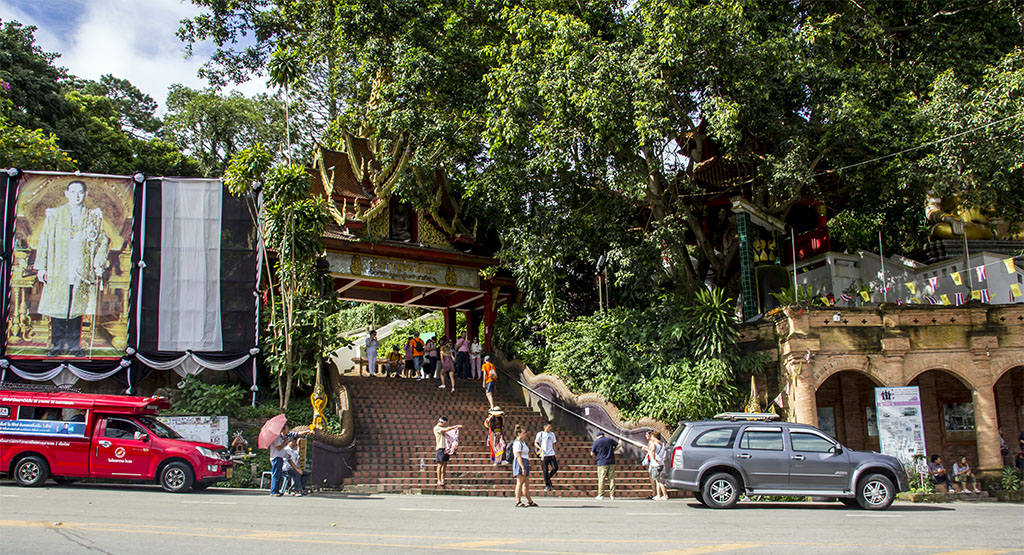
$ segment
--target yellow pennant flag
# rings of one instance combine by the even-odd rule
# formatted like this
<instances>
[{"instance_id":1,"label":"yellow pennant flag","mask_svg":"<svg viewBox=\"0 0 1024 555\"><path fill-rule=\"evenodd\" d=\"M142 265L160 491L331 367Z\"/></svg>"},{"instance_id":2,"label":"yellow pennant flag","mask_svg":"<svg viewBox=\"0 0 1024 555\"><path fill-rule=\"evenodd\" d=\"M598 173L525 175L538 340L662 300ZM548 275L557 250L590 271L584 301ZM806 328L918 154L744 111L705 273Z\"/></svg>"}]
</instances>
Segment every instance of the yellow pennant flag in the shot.
<instances>
[{"instance_id":1,"label":"yellow pennant flag","mask_svg":"<svg viewBox=\"0 0 1024 555\"><path fill-rule=\"evenodd\" d=\"M921 304L921 300L915 297L916 298L910 298L909 301L911 303L917 304Z\"/></svg>"},{"instance_id":2,"label":"yellow pennant flag","mask_svg":"<svg viewBox=\"0 0 1024 555\"><path fill-rule=\"evenodd\" d=\"M866 302L870 302L870 294L866 291L861 291L860 294L864 301Z\"/></svg>"},{"instance_id":3,"label":"yellow pennant flag","mask_svg":"<svg viewBox=\"0 0 1024 555\"><path fill-rule=\"evenodd\" d=\"M939 296L943 305L949 305L952 303L951 302L947 294L943 294Z\"/></svg>"},{"instance_id":4,"label":"yellow pennant flag","mask_svg":"<svg viewBox=\"0 0 1024 555\"><path fill-rule=\"evenodd\" d=\"M1016 283L1012 283L1010 287L1012 292L1015 297L1019 297L1022 296L1022 293L1020 285Z\"/></svg>"},{"instance_id":5,"label":"yellow pennant flag","mask_svg":"<svg viewBox=\"0 0 1024 555\"><path fill-rule=\"evenodd\" d=\"M954 283L958 286L962 286L962 277L960 273L958 272L954 272L950 274L950 275Z\"/></svg>"},{"instance_id":6,"label":"yellow pennant flag","mask_svg":"<svg viewBox=\"0 0 1024 555\"><path fill-rule=\"evenodd\" d=\"M981 298L981 291L979 290L973 290L971 293L971 298L976 300L980 300Z\"/></svg>"},{"instance_id":7,"label":"yellow pennant flag","mask_svg":"<svg viewBox=\"0 0 1024 555\"><path fill-rule=\"evenodd\" d=\"M916 283L912 282L907 282L909 283L905 283L905 285L912 295L916 295Z\"/></svg>"},{"instance_id":8,"label":"yellow pennant flag","mask_svg":"<svg viewBox=\"0 0 1024 555\"><path fill-rule=\"evenodd\" d=\"M1015 272L1015 267L1013 258L1008 258L1003 260L1003 262L1006 268L1007 273L1011 273L1011 274Z\"/></svg>"},{"instance_id":9,"label":"yellow pennant flag","mask_svg":"<svg viewBox=\"0 0 1024 555\"><path fill-rule=\"evenodd\" d=\"M827 296L820 296L820 299L823 304L827 306L830 304Z\"/></svg>"}]
</instances>

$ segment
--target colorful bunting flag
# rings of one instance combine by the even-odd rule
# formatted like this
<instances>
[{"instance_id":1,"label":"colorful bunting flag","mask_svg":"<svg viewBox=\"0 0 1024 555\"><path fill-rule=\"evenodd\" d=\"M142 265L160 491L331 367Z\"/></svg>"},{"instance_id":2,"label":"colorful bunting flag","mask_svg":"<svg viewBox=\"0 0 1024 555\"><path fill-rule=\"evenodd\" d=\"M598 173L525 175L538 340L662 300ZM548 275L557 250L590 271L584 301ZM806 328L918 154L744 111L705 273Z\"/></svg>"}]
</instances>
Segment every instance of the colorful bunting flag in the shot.
<instances>
[{"instance_id":1,"label":"colorful bunting flag","mask_svg":"<svg viewBox=\"0 0 1024 555\"><path fill-rule=\"evenodd\" d=\"M821 296L820 299L824 305L828 306L830 305L829 300L826 296Z\"/></svg>"},{"instance_id":2,"label":"colorful bunting flag","mask_svg":"<svg viewBox=\"0 0 1024 555\"><path fill-rule=\"evenodd\" d=\"M853 301L853 297L849 295L845 294L841 294L840 298L844 301L848 303Z\"/></svg>"},{"instance_id":3,"label":"colorful bunting flag","mask_svg":"<svg viewBox=\"0 0 1024 555\"><path fill-rule=\"evenodd\" d=\"M951 305L951 302L947 294L941 294L940 297L941 301L943 305Z\"/></svg>"},{"instance_id":4,"label":"colorful bunting flag","mask_svg":"<svg viewBox=\"0 0 1024 555\"><path fill-rule=\"evenodd\" d=\"M973 290L971 293L971 298L977 300L981 300L981 291L979 290Z\"/></svg>"},{"instance_id":5,"label":"colorful bunting flag","mask_svg":"<svg viewBox=\"0 0 1024 555\"><path fill-rule=\"evenodd\" d=\"M930 305L934 305L937 304L937 300L934 297L930 296L925 296L926 299Z\"/></svg>"},{"instance_id":6,"label":"colorful bunting flag","mask_svg":"<svg viewBox=\"0 0 1024 555\"><path fill-rule=\"evenodd\" d=\"M861 291L859 295L863 298L864 302L870 302L870 294L866 291Z\"/></svg>"},{"instance_id":7,"label":"colorful bunting flag","mask_svg":"<svg viewBox=\"0 0 1024 555\"><path fill-rule=\"evenodd\" d=\"M903 299L902 298L898 298L896 301L897 305L900 306L901 306L905 304Z\"/></svg>"},{"instance_id":8,"label":"colorful bunting flag","mask_svg":"<svg viewBox=\"0 0 1024 555\"><path fill-rule=\"evenodd\" d=\"M990 295L988 290L986 289L985 289L981 291L981 301L987 303L990 301Z\"/></svg>"},{"instance_id":9,"label":"colorful bunting flag","mask_svg":"<svg viewBox=\"0 0 1024 555\"><path fill-rule=\"evenodd\" d=\"M979 282L985 281L987 279L987 275L986 270L984 266L978 266L976 270L977 277Z\"/></svg>"},{"instance_id":10,"label":"colorful bunting flag","mask_svg":"<svg viewBox=\"0 0 1024 555\"><path fill-rule=\"evenodd\" d=\"M889 291L889 287L885 286L881 287L879 287L878 290L879 293L885 293Z\"/></svg>"},{"instance_id":11,"label":"colorful bunting flag","mask_svg":"<svg viewBox=\"0 0 1024 555\"><path fill-rule=\"evenodd\" d=\"M912 304L921 304L920 300L916 298L912 298L908 301Z\"/></svg>"},{"instance_id":12,"label":"colorful bunting flag","mask_svg":"<svg viewBox=\"0 0 1024 555\"><path fill-rule=\"evenodd\" d=\"M912 295L916 295L916 284L913 282L907 282L909 283L905 283L905 285Z\"/></svg>"},{"instance_id":13,"label":"colorful bunting flag","mask_svg":"<svg viewBox=\"0 0 1024 555\"><path fill-rule=\"evenodd\" d=\"M1014 284L1011 284L1010 289L1012 295L1018 297L1022 296L1022 293L1020 285L1016 283L1012 283Z\"/></svg>"},{"instance_id":14,"label":"colorful bunting flag","mask_svg":"<svg viewBox=\"0 0 1024 555\"><path fill-rule=\"evenodd\" d=\"M961 286L963 285L962 281L962 277L960 273L961 272L954 272L950 274L950 275L953 281L957 286Z\"/></svg>"},{"instance_id":15,"label":"colorful bunting flag","mask_svg":"<svg viewBox=\"0 0 1024 555\"><path fill-rule=\"evenodd\" d=\"M928 282L933 292L936 290L937 286L938 277L932 277L928 279Z\"/></svg>"},{"instance_id":16,"label":"colorful bunting flag","mask_svg":"<svg viewBox=\"0 0 1024 555\"><path fill-rule=\"evenodd\" d=\"M958 306L962 305L964 301L963 300L963 294L959 292L955 294L955 305Z\"/></svg>"},{"instance_id":17,"label":"colorful bunting flag","mask_svg":"<svg viewBox=\"0 0 1024 555\"><path fill-rule=\"evenodd\" d=\"M1007 258L1002 261L1006 268L1007 273L1011 274L1015 272L1015 267L1013 258Z\"/></svg>"}]
</instances>

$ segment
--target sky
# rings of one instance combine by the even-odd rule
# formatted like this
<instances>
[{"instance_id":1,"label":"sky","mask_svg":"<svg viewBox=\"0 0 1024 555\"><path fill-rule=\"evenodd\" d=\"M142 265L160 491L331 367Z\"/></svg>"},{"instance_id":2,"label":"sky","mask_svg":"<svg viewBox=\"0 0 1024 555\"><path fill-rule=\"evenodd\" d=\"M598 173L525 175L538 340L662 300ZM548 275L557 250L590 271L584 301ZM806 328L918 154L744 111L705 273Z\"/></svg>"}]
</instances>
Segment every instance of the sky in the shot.
<instances>
[{"instance_id":1,"label":"sky","mask_svg":"<svg viewBox=\"0 0 1024 555\"><path fill-rule=\"evenodd\" d=\"M175 36L180 20L199 14L201 10L186 0L0 0L0 17L3 21L16 20L23 24L36 26L36 43L43 51L61 53L55 64L66 68L76 76L94 80L105 74L126 79L160 103L162 113L169 85L178 83L194 88L203 88L208 84L197 76L197 71L213 51L211 44L197 45L191 58L186 58L185 45ZM250 96L267 90L261 78L232 88Z\"/></svg>"}]
</instances>

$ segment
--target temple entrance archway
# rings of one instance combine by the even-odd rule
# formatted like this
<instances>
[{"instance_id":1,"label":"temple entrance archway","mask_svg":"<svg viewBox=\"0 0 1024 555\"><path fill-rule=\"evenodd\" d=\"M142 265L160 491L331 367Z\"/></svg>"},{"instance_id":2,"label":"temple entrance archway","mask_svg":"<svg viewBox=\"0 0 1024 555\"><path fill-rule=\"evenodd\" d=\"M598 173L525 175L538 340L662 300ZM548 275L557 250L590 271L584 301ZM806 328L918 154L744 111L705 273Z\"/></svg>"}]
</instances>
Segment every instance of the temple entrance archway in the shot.
<instances>
[{"instance_id":1,"label":"temple entrance archway","mask_svg":"<svg viewBox=\"0 0 1024 555\"><path fill-rule=\"evenodd\" d=\"M975 467L979 466L974 402L971 388L955 375L943 369L933 369L921 373L906 385L919 387L927 457L937 454L941 455L947 467L951 467L952 463L961 456L966 456L971 464Z\"/></svg>"},{"instance_id":2,"label":"temple entrance archway","mask_svg":"<svg viewBox=\"0 0 1024 555\"><path fill-rule=\"evenodd\" d=\"M1019 441L1024 431L1024 365L1010 368L999 378L994 387L999 427L1008 452L1003 456L1003 465L1012 465L1013 458L1022 448Z\"/></svg>"},{"instance_id":3,"label":"temple entrance archway","mask_svg":"<svg viewBox=\"0 0 1024 555\"><path fill-rule=\"evenodd\" d=\"M819 386L815 394L818 420L818 427L848 447L857 450L879 450L879 441L875 413L874 388L882 386L865 373L853 369L834 373Z\"/></svg>"}]
</instances>

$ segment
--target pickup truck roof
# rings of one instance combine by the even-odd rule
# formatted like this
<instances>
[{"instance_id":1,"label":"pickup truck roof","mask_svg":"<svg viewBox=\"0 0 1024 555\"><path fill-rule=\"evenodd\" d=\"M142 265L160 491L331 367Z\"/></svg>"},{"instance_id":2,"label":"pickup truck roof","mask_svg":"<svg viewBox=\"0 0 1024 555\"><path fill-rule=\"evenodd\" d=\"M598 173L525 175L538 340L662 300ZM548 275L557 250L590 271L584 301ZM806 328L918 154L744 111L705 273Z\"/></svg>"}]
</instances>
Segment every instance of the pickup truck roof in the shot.
<instances>
[{"instance_id":1,"label":"pickup truck roof","mask_svg":"<svg viewBox=\"0 0 1024 555\"><path fill-rule=\"evenodd\" d=\"M168 409L171 405L165 397L148 397L86 394L82 393L58 392L35 392L4 390L0 390L0 404L7 404L25 406L78 409L85 410L98 410L106 412L125 414L154 414L160 410Z\"/></svg>"}]
</instances>

